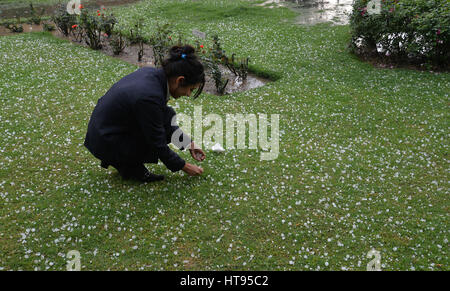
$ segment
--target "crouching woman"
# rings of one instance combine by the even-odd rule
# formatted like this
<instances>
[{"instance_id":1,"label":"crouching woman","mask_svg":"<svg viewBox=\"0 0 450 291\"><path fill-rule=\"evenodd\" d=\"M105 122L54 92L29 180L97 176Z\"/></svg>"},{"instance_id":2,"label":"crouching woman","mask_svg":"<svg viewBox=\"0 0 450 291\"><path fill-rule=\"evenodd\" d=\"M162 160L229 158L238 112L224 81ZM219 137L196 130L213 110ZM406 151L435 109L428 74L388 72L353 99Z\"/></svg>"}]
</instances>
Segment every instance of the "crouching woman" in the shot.
<instances>
[{"instance_id":1,"label":"crouching woman","mask_svg":"<svg viewBox=\"0 0 450 291\"><path fill-rule=\"evenodd\" d=\"M158 163L158 158L169 169L173 172L181 170L192 176L203 174L203 169L195 165L187 163L177 154L169 148L168 144L172 142L182 150L189 148L192 157L198 161L203 161L206 156L202 149L197 148L189 136L183 133L176 123L175 118L176 113L167 103L170 97L177 99L183 96L190 96L194 90L194 99L201 93L205 82L204 68L197 58L193 47L187 46L175 46L171 48L169 57L163 61L162 68L143 67L124 77L112 86L97 102L90 119L84 145L93 155L101 161L101 166L106 168L110 165L117 169L120 175L125 179L133 179L145 182L149 182L162 180L164 176L150 173L144 163Z\"/></svg>"}]
</instances>

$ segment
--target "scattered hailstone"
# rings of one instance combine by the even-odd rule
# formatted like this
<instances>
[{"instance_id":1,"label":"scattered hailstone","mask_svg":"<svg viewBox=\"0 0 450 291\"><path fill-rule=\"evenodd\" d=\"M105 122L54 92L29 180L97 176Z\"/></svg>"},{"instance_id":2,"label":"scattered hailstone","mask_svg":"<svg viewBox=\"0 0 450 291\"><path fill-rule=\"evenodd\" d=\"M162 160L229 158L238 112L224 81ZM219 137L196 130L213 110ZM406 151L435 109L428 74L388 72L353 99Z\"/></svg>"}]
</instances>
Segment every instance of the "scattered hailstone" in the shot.
<instances>
[{"instance_id":1,"label":"scattered hailstone","mask_svg":"<svg viewBox=\"0 0 450 291\"><path fill-rule=\"evenodd\" d=\"M215 152L223 152L225 151L223 147L218 143L216 143L211 149Z\"/></svg>"}]
</instances>

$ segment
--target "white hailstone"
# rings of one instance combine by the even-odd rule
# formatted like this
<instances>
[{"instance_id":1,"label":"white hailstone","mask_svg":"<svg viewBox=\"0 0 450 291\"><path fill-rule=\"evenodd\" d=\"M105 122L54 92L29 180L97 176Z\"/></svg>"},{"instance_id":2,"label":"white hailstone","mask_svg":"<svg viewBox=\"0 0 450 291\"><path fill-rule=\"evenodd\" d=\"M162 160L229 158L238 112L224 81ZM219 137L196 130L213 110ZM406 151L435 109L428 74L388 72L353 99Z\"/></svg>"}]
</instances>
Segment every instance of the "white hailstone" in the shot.
<instances>
[{"instance_id":1,"label":"white hailstone","mask_svg":"<svg viewBox=\"0 0 450 291\"><path fill-rule=\"evenodd\" d=\"M217 143L211 147L211 149L212 151L220 153L225 151L225 149L218 143Z\"/></svg>"},{"instance_id":2,"label":"white hailstone","mask_svg":"<svg viewBox=\"0 0 450 291\"><path fill-rule=\"evenodd\" d=\"M222 238L224 235L225 234L221 234L217 240L216 239L216 243L219 243Z\"/></svg>"}]
</instances>

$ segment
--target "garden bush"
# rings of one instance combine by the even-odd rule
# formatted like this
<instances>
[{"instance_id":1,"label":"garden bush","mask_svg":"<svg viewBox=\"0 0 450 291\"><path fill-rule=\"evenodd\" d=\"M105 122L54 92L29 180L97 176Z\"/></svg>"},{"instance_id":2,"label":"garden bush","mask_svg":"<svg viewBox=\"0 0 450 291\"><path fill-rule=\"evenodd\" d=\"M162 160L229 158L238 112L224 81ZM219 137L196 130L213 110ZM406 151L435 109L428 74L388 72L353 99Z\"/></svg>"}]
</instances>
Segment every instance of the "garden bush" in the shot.
<instances>
[{"instance_id":1,"label":"garden bush","mask_svg":"<svg viewBox=\"0 0 450 291\"><path fill-rule=\"evenodd\" d=\"M50 32L55 30L55 28L52 24L44 23L43 26L43 31L48 31Z\"/></svg>"},{"instance_id":2,"label":"garden bush","mask_svg":"<svg viewBox=\"0 0 450 291\"><path fill-rule=\"evenodd\" d=\"M171 38L170 34L173 33L171 26L168 23L162 24L157 23L155 33L151 36L149 40L153 50L154 60L155 66L161 66L163 61L168 55L170 48L173 44L172 36Z\"/></svg>"},{"instance_id":3,"label":"garden bush","mask_svg":"<svg viewBox=\"0 0 450 291\"><path fill-rule=\"evenodd\" d=\"M45 11L45 8L42 7L39 14L37 11L34 7L32 3L29 4L30 10L30 18L28 21L29 24L33 24L40 25L42 20L42 17Z\"/></svg>"},{"instance_id":4,"label":"garden bush","mask_svg":"<svg viewBox=\"0 0 450 291\"><path fill-rule=\"evenodd\" d=\"M450 1L444 0L355 0L350 20L352 39L350 45L351 50L358 54L375 55L381 57L388 57L391 61L402 62L427 63L448 68L450 61Z\"/></svg>"},{"instance_id":5,"label":"garden bush","mask_svg":"<svg viewBox=\"0 0 450 291\"><path fill-rule=\"evenodd\" d=\"M2 23L3 26L9 30L14 33L20 33L24 31L23 28L22 23L21 25L20 17L18 17L15 22L13 21L7 20L3 22Z\"/></svg>"},{"instance_id":6,"label":"garden bush","mask_svg":"<svg viewBox=\"0 0 450 291\"><path fill-rule=\"evenodd\" d=\"M227 84L229 83L229 79L223 77L222 71L220 70L220 66L226 67L232 73L243 81L245 81L248 75L248 66L249 58L237 59L233 53L231 59L226 55L226 51L224 50L217 34L212 36L212 41L208 50L205 46L196 40L197 45L196 49L197 53L205 67L207 72L214 81L217 93L221 95L225 93Z\"/></svg>"},{"instance_id":7,"label":"garden bush","mask_svg":"<svg viewBox=\"0 0 450 291\"><path fill-rule=\"evenodd\" d=\"M110 39L110 43L113 50L113 52L115 55L119 55L125 48L128 44L129 41L126 38L123 34L122 30L124 29L120 28L114 31L113 31Z\"/></svg>"},{"instance_id":8,"label":"garden bush","mask_svg":"<svg viewBox=\"0 0 450 291\"><path fill-rule=\"evenodd\" d=\"M69 14L66 9L65 5L60 5L51 18L51 19L55 24L58 29L64 36L68 36L71 31L71 28L77 23L76 16L75 14Z\"/></svg>"},{"instance_id":9,"label":"garden bush","mask_svg":"<svg viewBox=\"0 0 450 291\"><path fill-rule=\"evenodd\" d=\"M86 9L82 9L79 18L79 27L83 30L83 34L85 38L86 43L93 49L102 49L102 36L109 37L111 34L117 21L112 14L106 16L106 12L98 10L96 12L92 12Z\"/></svg>"},{"instance_id":10,"label":"garden bush","mask_svg":"<svg viewBox=\"0 0 450 291\"><path fill-rule=\"evenodd\" d=\"M68 13L64 5L61 5L52 17L52 20L64 36L67 36L71 33L79 43L84 39L87 45L93 49L102 49L102 36L109 37L112 33L117 20L113 14L107 14L104 7L102 10L90 11L81 5L80 6L80 15Z\"/></svg>"}]
</instances>

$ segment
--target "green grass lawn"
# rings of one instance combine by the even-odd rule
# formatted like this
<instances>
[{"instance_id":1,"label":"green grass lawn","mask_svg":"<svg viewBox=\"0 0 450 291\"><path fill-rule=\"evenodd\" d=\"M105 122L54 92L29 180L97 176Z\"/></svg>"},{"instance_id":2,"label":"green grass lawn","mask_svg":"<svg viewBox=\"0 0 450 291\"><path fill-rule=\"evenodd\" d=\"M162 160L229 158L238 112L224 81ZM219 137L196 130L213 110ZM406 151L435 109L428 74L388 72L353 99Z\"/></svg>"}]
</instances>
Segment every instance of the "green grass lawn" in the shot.
<instances>
[{"instance_id":1,"label":"green grass lawn","mask_svg":"<svg viewBox=\"0 0 450 291\"><path fill-rule=\"evenodd\" d=\"M449 180L448 169L450 74L399 69L378 69L360 61L345 50L350 37L348 26L299 26L283 20L295 18L295 14L286 8L272 9L252 6L251 1L169 1L157 0L115 9L119 22L130 26L134 17L143 16L152 30L157 19L172 23L177 31L189 36L194 28L211 34L218 33L227 51L250 57L253 70L280 74L281 78L265 86L243 93L221 96L203 95L194 101L187 98L171 102L178 113L193 114L194 106L203 105L203 114L252 113L280 114L280 154L275 161L260 161L260 150L229 150L222 154L207 151L207 159L201 165L205 171L201 177L190 177L182 172L172 173L161 164L148 166L155 173L167 175L163 183L141 184L122 180L115 169L103 170L96 159L82 146L89 117L98 99L117 81L138 68L121 61L53 37L47 33L22 34L0 38L0 270L66 270L66 253L72 250L80 251L82 270L365 270L370 260L366 254L373 248L381 253L382 270L448 270ZM187 162L195 163L187 152L178 152Z\"/></svg>"}]
</instances>

